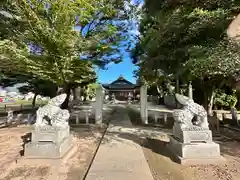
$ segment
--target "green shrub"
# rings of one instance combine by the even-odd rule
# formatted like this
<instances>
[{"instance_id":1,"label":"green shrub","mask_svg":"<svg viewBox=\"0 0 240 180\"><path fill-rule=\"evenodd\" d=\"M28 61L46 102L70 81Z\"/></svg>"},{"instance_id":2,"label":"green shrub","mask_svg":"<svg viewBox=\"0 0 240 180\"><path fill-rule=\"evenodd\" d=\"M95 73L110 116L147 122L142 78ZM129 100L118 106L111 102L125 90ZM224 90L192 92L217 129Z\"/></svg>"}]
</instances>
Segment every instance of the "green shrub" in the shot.
<instances>
[{"instance_id":1,"label":"green shrub","mask_svg":"<svg viewBox=\"0 0 240 180\"><path fill-rule=\"evenodd\" d=\"M230 109L231 107L235 107L235 106L237 102L237 98L234 92L232 93L234 94L229 95L224 92L221 90L219 90L216 94L214 102L214 105L218 107L219 108Z\"/></svg>"}]
</instances>

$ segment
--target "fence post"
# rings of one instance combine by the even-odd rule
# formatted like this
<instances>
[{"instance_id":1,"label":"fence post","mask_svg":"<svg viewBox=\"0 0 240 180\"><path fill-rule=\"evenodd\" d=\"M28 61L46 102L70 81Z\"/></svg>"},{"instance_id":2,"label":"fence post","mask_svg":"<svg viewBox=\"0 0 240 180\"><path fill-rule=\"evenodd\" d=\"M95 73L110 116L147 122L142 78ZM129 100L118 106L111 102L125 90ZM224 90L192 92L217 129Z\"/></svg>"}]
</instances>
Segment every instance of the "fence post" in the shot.
<instances>
[{"instance_id":1,"label":"fence post","mask_svg":"<svg viewBox=\"0 0 240 180\"><path fill-rule=\"evenodd\" d=\"M76 124L79 124L79 117L77 113L76 116Z\"/></svg>"},{"instance_id":2,"label":"fence post","mask_svg":"<svg viewBox=\"0 0 240 180\"><path fill-rule=\"evenodd\" d=\"M89 112L87 110L85 116L86 124L89 124Z\"/></svg>"}]
</instances>

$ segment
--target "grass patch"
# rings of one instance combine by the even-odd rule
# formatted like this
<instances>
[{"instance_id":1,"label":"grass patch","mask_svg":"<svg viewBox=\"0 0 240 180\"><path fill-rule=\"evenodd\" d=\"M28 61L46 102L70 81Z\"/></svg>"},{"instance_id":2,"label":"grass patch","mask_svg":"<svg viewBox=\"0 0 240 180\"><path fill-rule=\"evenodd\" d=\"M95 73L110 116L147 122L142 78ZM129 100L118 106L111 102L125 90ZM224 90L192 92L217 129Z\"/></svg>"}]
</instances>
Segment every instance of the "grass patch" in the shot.
<instances>
[{"instance_id":1,"label":"grass patch","mask_svg":"<svg viewBox=\"0 0 240 180\"><path fill-rule=\"evenodd\" d=\"M6 110L10 109L15 111L18 110L32 109L32 101L26 100L18 100L14 102L12 102L0 103L0 113L6 112ZM36 107L42 106L48 103L48 101L45 101L39 100L37 101L36 102Z\"/></svg>"},{"instance_id":2,"label":"grass patch","mask_svg":"<svg viewBox=\"0 0 240 180\"><path fill-rule=\"evenodd\" d=\"M12 106L17 105L15 106L24 105L32 105L32 101L26 100L17 100L14 102L6 102L0 103L0 107L4 107L6 105ZM36 100L36 105L41 105L46 104L49 102L45 100L46 101L42 100L38 100L37 102Z\"/></svg>"},{"instance_id":3,"label":"grass patch","mask_svg":"<svg viewBox=\"0 0 240 180\"><path fill-rule=\"evenodd\" d=\"M32 101L28 100L17 100L17 101L10 103L6 103L9 104L24 105L32 105ZM49 102L45 100L37 100L36 102L36 106L37 105L47 104Z\"/></svg>"}]
</instances>

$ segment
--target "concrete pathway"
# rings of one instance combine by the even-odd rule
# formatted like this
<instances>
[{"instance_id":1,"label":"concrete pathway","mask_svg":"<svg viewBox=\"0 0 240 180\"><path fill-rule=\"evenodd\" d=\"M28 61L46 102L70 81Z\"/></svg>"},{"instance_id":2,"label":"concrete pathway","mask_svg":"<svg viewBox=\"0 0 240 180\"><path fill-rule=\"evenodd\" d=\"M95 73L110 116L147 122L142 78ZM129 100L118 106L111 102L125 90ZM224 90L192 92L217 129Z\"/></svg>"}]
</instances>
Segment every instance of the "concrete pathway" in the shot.
<instances>
[{"instance_id":1,"label":"concrete pathway","mask_svg":"<svg viewBox=\"0 0 240 180\"><path fill-rule=\"evenodd\" d=\"M86 180L148 180L153 180L151 172L145 158L141 147L138 143L139 139L133 134L127 131L132 128L133 128L127 113L126 108L119 106L109 126L98 151L91 167L87 175Z\"/></svg>"}]
</instances>

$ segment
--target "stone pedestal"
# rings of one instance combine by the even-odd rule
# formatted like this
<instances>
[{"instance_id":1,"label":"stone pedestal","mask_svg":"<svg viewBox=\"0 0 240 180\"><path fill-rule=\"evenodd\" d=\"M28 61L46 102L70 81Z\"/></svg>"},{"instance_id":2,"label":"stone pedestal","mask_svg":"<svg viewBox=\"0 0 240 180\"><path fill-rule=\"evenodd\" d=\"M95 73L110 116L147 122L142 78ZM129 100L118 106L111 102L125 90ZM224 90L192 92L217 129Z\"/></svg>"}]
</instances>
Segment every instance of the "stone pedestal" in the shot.
<instances>
[{"instance_id":1,"label":"stone pedestal","mask_svg":"<svg viewBox=\"0 0 240 180\"><path fill-rule=\"evenodd\" d=\"M212 132L209 130L183 130L185 131L180 130L177 126L173 126L173 136L170 136L170 142L168 146L168 147L175 156L177 162L184 165L199 164L217 164L223 162L224 162L224 158L220 155L220 148L219 144L213 142L212 139Z\"/></svg>"},{"instance_id":2,"label":"stone pedestal","mask_svg":"<svg viewBox=\"0 0 240 180\"><path fill-rule=\"evenodd\" d=\"M53 159L57 158L61 158L71 149L72 145L72 138L70 135L69 130L69 126L62 127L44 126L42 127L37 127L33 130L32 135L31 142L26 144L25 145L25 150L24 155L28 158L53 158Z\"/></svg>"},{"instance_id":3,"label":"stone pedestal","mask_svg":"<svg viewBox=\"0 0 240 180\"><path fill-rule=\"evenodd\" d=\"M181 128L176 125L173 126L173 131L174 137L178 139L180 142L187 143L195 143L193 142L202 143L211 143L212 141L212 134L211 130L185 130L183 131L179 129Z\"/></svg>"}]
</instances>

